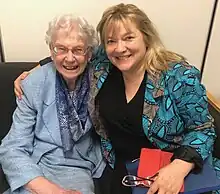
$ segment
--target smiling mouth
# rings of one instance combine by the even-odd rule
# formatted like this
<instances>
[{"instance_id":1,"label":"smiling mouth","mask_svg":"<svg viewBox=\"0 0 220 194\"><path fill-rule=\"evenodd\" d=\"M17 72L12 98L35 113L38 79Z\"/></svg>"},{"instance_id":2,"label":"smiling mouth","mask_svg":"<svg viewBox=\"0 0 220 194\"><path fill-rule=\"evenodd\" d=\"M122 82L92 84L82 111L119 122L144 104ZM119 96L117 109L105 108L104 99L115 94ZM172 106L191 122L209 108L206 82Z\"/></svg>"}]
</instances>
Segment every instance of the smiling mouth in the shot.
<instances>
[{"instance_id":1,"label":"smiling mouth","mask_svg":"<svg viewBox=\"0 0 220 194\"><path fill-rule=\"evenodd\" d=\"M116 56L116 59L119 60L126 60L130 58L131 57L131 53L130 55L124 56Z\"/></svg>"},{"instance_id":2,"label":"smiling mouth","mask_svg":"<svg viewBox=\"0 0 220 194\"><path fill-rule=\"evenodd\" d=\"M79 68L78 64L77 66L63 66L63 68L69 71L75 70Z\"/></svg>"}]
</instances>

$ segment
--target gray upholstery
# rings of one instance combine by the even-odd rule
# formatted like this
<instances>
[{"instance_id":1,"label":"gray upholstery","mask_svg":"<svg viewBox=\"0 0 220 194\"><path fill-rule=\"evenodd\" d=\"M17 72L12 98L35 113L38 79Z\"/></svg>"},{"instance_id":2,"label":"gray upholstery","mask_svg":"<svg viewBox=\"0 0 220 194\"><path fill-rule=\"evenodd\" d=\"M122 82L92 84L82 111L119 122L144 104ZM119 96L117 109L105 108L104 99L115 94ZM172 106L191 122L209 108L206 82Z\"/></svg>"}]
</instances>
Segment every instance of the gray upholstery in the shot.
<instances>
[{"instance_id":1,"label":"gray upholstery","mask_svg":"<svg viewBox=\"0 0 220 194\"><path fill-rule=\"evenodd\" d=\"M38 64L36 63L30 63L24 62L26 63L18 62L14 63L0 63L0 89L1 93L0 98L0 105L1 109L0 114L0 140L5 136L10 128L12 120L12 114L16 106L15 98L13 90L14 86L13 85L14 80L24 71L29 70L36 66ZM5 179L5 177L0 167L0 193L3 193L8 187L8 185Z\"/></svg>"}]
</instances>

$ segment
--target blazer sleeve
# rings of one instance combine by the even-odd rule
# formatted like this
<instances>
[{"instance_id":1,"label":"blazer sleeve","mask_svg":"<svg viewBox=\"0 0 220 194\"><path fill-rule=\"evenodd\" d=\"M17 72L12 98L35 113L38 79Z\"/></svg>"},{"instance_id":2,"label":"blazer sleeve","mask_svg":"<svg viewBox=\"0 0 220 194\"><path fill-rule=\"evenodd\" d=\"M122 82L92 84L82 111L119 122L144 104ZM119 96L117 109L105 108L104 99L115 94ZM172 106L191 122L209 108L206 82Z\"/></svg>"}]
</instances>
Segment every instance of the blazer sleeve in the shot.
<instances>
[{"instance_id":1,"label":"blazer sleeve","mask_svg":"<svg viewBox=\"0 0 220 194\"><path fill-rule=\"evenodd\" d=\"M185 132L184 138L182 144L184 146L188 146L194 149L200 155L203 160L207 158L210 154L212 152L213 148L214 141L216 137L214 128L213 123L213 119L209 112L208 107L208 102L205 88L200 82L200 72L193 66L188 65L185 67L183 66L179 68L179 71L176 71L175 74L176 79L169 85L172 90L172 94L175 99L176 104L178 111L178 113L182 119L184 124Z\"/></svg>"},{"instance_id":2,"label":"blazer sleeve","mask_svg":"<svg viewBox=\"0 0 220 194\"><path fill-rule=\"evenodd\" d=\"M39 166L32 161L31 157L30 157L33 151L34 140L34 136L35 124L37 112L36 108L33 102L37 102L33 98L34 94L36 97L36 88L32 87L31 82L26 82L21 85L23 85L23 91L24 95L23 95L21 100L17 100L17 107L13 115L13 122L10 130L6 137L2 141L0 148L0 161L2 165L3 170L6 175L7 179L12 191L13 191L24 185L33 179L39 176L44 176Z\"/></svg>"}]
</instances>

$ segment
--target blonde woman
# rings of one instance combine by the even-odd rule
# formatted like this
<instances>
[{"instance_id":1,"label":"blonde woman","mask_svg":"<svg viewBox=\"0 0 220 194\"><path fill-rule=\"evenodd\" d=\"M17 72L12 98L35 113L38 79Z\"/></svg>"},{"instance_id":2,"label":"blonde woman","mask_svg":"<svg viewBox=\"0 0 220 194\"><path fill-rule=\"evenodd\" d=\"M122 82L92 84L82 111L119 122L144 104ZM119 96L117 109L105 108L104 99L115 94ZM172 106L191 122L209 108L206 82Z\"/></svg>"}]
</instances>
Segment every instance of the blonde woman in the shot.
<instances>
[{"instance_id":1,"label":"blonde woman","mask_svg":"<svg viewBox=\"0 0 220 194\"><path fill-rule=\"evenodd\" d=\"M215 134L211 117L208 111L205 88L200 84L200 72L186 61L184 57L180 55L165 49L152 23L144 12L134 5L130 4L120 4L109 8L104 12L102 18L97 27L97 29L100 34L102 44L107 55L108 61L104 58L101 50L93 61L94 67L94 75L91 88L89 106L95 128L101 138L103 154L108 162L108 165L100 181L101 185L106 185L103 183L109 183L103 193L111 193L126 194L131 193L130 188L122 187L121 180L126 173L125 162L139 157L141 148L145 147L150 148L157 148L174 152L174 155L171 163L159 171L159 173L154 182L150 187L148 194L154 193L165 194L174 194L178 193L187 174L192 171L199 171L202 167L203 161L210 155L215 137Z\"/></svg>"}]
</instances>

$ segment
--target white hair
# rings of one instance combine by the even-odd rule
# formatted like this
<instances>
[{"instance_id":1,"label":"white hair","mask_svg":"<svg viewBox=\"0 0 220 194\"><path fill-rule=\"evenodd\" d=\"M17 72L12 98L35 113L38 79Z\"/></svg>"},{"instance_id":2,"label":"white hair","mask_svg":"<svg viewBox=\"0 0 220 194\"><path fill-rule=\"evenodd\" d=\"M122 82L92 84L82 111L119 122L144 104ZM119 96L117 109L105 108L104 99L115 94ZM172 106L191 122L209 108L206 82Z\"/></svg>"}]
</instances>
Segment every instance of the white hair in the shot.
<instances>
[{"instance_id":1,"label":"white hair","mask_svg":"<svg viewBox=\"0 0 220 194\"><path fill-rule=\"evenodd\" d=\"M77 17L71 14L64 14L66 15L61 15L56 17L50 22L49 23L48 29L46 33L45 39L47 44L50 45L51 45L54 34L60 29L62 29L70 31L76 26L78 27L79 31L79 36L86 38L88 45L93 50L99 43L99 39L96 31L93 26L89 24L85 18L81 17Z\"/></svg>"}]
</instances>

